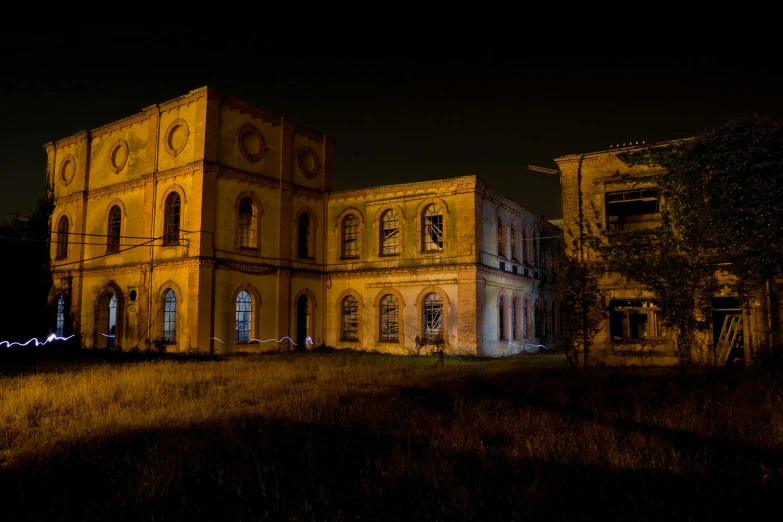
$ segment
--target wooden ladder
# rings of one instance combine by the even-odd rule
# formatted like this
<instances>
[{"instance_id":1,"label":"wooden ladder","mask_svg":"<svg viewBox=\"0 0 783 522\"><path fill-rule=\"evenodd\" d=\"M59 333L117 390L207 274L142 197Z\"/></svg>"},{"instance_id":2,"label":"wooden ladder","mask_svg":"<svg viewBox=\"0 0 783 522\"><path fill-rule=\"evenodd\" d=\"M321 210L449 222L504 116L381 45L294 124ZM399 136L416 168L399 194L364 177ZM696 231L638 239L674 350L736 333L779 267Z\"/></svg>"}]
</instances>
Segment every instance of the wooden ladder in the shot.
<instances>
[{"instance_id":1,"label":"wooden ladder","mask_svg":"<svg viewBox=\"0 0 783 522\"><path fill-rule=\"evenodd\" d=\"M716 365L726 365L732 349L742 344L743 336L741 314L730 314L725 317L719 338L716 348Z\"/></svg>"}]
</instances>

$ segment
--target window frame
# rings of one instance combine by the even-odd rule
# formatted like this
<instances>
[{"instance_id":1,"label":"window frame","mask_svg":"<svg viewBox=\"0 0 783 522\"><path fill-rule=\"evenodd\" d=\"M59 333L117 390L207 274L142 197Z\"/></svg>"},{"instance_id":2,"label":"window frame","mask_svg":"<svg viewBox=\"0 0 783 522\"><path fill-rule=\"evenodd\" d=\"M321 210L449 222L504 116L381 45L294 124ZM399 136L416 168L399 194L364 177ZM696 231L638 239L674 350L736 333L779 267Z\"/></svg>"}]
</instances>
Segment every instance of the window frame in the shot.
<instances>
[{"instance_id":1,"label":"window frame","mask_svg":"<svg viewBox=\"0 0 783 522\"><path fill-rule=\"evenodd\" d=\"M244 195L239 201L237 205L237 237L238 249L258 249L258 232L257 228L258 214L257 204L250 195ZM249 215L243 211L243 204L249 204Z\"/></svg>"},{"instance_id":2,"label":"window frame","mask_svg":"<svg viewBox=\"0 0 783 522\"><path fill-rule=\"evenodd\" d=\"M342 299L340 303L341 320L340 329L340 341L347 342L359 342L361 328L359 311L360 307L359 300L353 295L349 294ZM348 311L350 306L350 314L353 318L353 323L356 325L349 330L346 325L347 309Z\"/></svg>"},{"instance_id":3,"label":"window frame","mask_svg":"<svg viewBox=\"0 0 783 522\"><path fill-rule=\"evenodd\" d=\"M614 298L609 301L608 336L611 344L658 344L666 342L669 338L670 331L666 326L663 316L663 311L659 304L659 298ZM645 315L644 324L646 332L645 336L631 337L634 326L631 315L638 316ZM620 324L623 334L617 337L617 314L623 313L623 318ZM649 335L650 329L657 330L658 335ZM637 330L640 323L636 322ZM618 306L621 302L624 306Z\"/></svg>"},{"instance_id":4,"label":"window frame","mask_svg":"<svg viewBox=\"0 0 783 522\"><path fill-rule=\"evenodd\" d=\"M445 305L443 297L437 292L433 292L426 293L422 299L422 336L426 342L430 343L439 339L443 339L445 327ZM431 325L436 324L438 320L440 324L439 328L432 328Z\"/></svg>"},{"instance_id":5,"label":"window frame","mask_svg":"<svg viewBox=\"0 0 783 522\"><path fill-rule=\"evenodd\" d=\"M179 246L181 242L182 201L182 197L177 190L172 190L166 197L164 201L164 221L163 246ZM176 207L173 203L175 196L177 202ZM174 221L174 216L176 216L176 224ZM172 212L176 208L176 213Z\"/></svg>"},{"instance_id":6,"label":"window frame","mask_svg":"<svg viewBox=\"0 0 783 522\"><path fill-rule=\"evenodd\" d=\"M351 212L343 217L341 221L341 234L342 244L341 259L357 259L361 256L359 254L360 240L360 230L361 222L359 218L355 213ZM349 255L347 246L350 238L352 247L351 248L352 252ZM348 234L349 226L352 233L352 235L349 239Z\"/></svg>"},{"instance_id":7,"label":"window frame","mask_svg":"<svg viewBox=\"0 0 783 522\"><path fill-rule=\"evenodd\" d=\"M163 294L164 315L163 320L163 339L165 344L169 345L173 345L177 344L178 298L176 291L171 288L167 288ZM170 305L173 305L173 309L170 309ZM171 327L173 324L173 330Z\"/></svg>"},{"instance_id":8,"label":"window frame","mask_svg":"<svg viewBox=\"0 0 783 522\"><path fill-rule=\"evenodd\" d=\"M435 253L444 251L444 224L445 226L444 212L439 203L435 202L431 202L426 205L422 211L421 230L422 237L421 242L422 253ZM432 238L431 230L434 230L439 240L434 242ZM433 222L432 218L436 218L437 223Z\"/></svg>"},{"instance_id":9,"label":"window frame","mask_svg":"<svg viewBox=\"0 0 783 522\"><path fill-rule=\"evenodd\" d=\"M234 342L238 344L248 344L253 337L253 294L246 288L240 288L237 292L234 298L235 321L234 326ZM247 339L240 339L240 332L246 332ZM247 304L247 309L240 310L240 305ZM247 314L246 318L240 319L240 314ZM248 299L240 301L240 298L243 298L243 293ZM248 326L245 328L239 329L240 324Z\"/></svg>"},{"instance_id":10,"label":"window frame","mask_svg":"<svg viewBox=\"0 0 783 522\"><path fill-rule=\"evenodd\" d=\"M58 220L56 250L56 260L67 260L68 256L69 236L70 223L68 218L66 215L62 215ZM63 227L65 230L63 233Z\"/></svg>"},{"instance_id":11,"label":"window frame","mask_svg":"<svg viewBox=\"0 0 783 522\"><path fill-rule=\"evenodd\" d=\"M401 254L403 241L401 239L402 234L401 225L402 220L397 208L390 208L383 210L380 216L379 237L379 257L399 256ZM387 222L395 224L397 226L386 228ZM394 219L387 220L387 216L394 216ZM390 251L387 252L387 239L389 243L388 247ZM392 233L385 234L388 229Z\"/></svg>"},{"instance_id":12,"label":"window frame","mask_svg":"<svg viewBox=\"0 0 783 522\"><path fill-rule=\"evenodd\" d=\"M110 209L108 214L107 231L107 245L106 252L107 254L120 252L121 248L122 226L123 217L122 214L122 210L120 206L115 204Z\"/></svg>"},{"instance_id":13,"label":"window frame","mask_svg":"<svg viewBox=\"0 0 783 522\"><path fill-rule=\"evenodd\" d=\"M379 342L388 343L400 343L400 301L398 297L391 293L386 293L379 299L379 308L378 312L379 322L379 328L378 332L379 338ZM384 332L384 326L389 327L390 331L386 335ZM384 304L387 298L391 298L391 302ZM383 307L393 307L388 311ZM386 317L391 313L391 317ZM391 330L391 329L393 329L393 336Z\"/></svg>"}]
</instances>

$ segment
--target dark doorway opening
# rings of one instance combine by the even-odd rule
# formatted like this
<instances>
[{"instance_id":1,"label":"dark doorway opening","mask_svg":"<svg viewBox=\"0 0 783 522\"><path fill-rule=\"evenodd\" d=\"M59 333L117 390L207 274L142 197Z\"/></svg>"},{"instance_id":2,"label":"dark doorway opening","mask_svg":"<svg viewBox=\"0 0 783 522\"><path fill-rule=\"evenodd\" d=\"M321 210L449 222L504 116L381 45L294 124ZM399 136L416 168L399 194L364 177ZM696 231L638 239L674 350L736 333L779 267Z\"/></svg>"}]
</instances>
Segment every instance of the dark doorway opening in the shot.
<instances>
[{"instance_id":1,"label":"dark doorway opening","mask_svg":"<svg viewBox=\"0 0 783 522\"><path fill-rule=\"evenodd\" d=\"M296 306L296 343L297 349L303 350L307 348L306 342L308 334L308 325L309 305L307 296L303 294L297 299Z\"/></svg>"},{"instance_id":2,"label":"dark doorway opening","mask_svg":"<svg viewBox=\"0 0 783 522\"><path fill-rule=\"evenodd\" d=\"M105 348L113 351L118 345L116 336L118 332L117 324L118 312L118 303L117 298L112 292L106 292L99 300L97 310L96 319L97 333L95 343L96 348Z\"/></svg>"},{"instance_id":3,"label":"dark doorway opening","mask_svg":"<svg viewBox=\"0 0 783 522\"><path fill-rule=\"evenodd\" d=\"M738 297L715 297L712 301L712 317L713 345L716 355L716 364L723 365L735 359L744 359L744 340L742 320L742 313Z\"/></svg>"}]
</instances>

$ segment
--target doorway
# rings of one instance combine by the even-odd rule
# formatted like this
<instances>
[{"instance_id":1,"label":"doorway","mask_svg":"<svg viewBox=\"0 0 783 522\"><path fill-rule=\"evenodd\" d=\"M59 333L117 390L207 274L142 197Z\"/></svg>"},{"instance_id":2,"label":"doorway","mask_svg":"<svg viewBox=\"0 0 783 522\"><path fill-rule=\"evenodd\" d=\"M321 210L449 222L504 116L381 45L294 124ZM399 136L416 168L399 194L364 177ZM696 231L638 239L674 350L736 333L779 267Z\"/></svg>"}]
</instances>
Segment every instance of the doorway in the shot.
<instances>
[{"instance_id":1,"label":"doorway","mask_svg":"<svg viewBox=\"0 0 783 522\"><path fill-rule=\"evenodd\" d=\"M302 294L297 300L296 305L296 345L297 349L303 350L307 348L306 341L308 334L309 306L308 299L306 294Z\"/></svg>"},{"instance_id":2,"label":"doorway","mask_svg":"<svg viewBox=\"0 0 783 522\"><path fill-rule=\"evenodd\" d=\"M95 344L97 348L105 348L113 351L118 345L117 339L118 329L117 321L118 315L118 301L116 295L111 292L107 292L99 299L96 314L96 334Z\"/></svg>"},{"instance_id":3,"label":"doorway","mask_svg":"<svg viewBox=\"0 0 783 522\"><path fill-rule=\"evenodd\" d=\"M713 297L712 304L712 319L713 347L716 353L716 364L725 364L735 358L744 358L744 338L742 330L742 312L738 297L721 297Z\"/></svg>"}]
</instances>

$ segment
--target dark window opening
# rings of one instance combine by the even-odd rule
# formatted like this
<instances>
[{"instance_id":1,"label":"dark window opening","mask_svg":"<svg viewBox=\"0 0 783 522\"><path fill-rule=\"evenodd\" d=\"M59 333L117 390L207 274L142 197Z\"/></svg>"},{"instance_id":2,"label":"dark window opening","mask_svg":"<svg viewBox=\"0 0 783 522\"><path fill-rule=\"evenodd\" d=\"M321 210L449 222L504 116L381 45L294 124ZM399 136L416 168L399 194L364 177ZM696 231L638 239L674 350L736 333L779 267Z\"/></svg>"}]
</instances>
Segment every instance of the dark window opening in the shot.
<instances>
[{"instance_id":1,"label":"dark window opening","mask_svg":"<svg viewBox=\"0 0 783 522\"><path fill-rule=\"evenodd\" d=\"M354 214L350 214L344 218L343 225L343 259L357 258L359 253L358 250L359 226L359 219Z\"/></svg>"},{"instance_id":2,"label":"dark window opening","mask_svg":"<svg viewBox=\"0 0 783 522\"><path fill-rule=\"evenodd\" d=\"M610 304L610 335L613 340L627 340L662 339L666 337L666 329L663 318L662 312L655 300L643 299L631 299L629 300L612 300Z\"/></svg>"},{"instance_id":3,"label":"dark window opening","mask_svg":"<svg viewBox=\"0 0 783 522\"><path fill-rule=\"evenodd\" d=\"M635 190L606 193L605 200L606 226L608 230L621 231L641 230L657 226L660 218L660 205L659 194L656 189Z\"/></svg>"},{"instance_id":4,"label":"dark window opening","mask_svg":"<svg viewBox=\"0 0 783 522\"><path fill-rule=\"evenodd\" d=\"M299 258L311 258L310 247L310 220L309 215L305 212L301 212L298 222L298 248L297 253Z\"/></svg>"},{"instance_id":5,"label":"dark window opening","mask_svg":"<svg viewBox=\"0 0 783 522\"><path fill-rule=\"evenodd\" d=\"M67 216L62 216L59 221L57 235L57 259L66 259L68 255L68 244L69 224Z\"/></svg>"},{"instance_id":6,"label":"dark window opening","mask_svg":"<svg viewBox=\"0 0 783 522\"><path fill-rule=\"evenodd\" d=\"M256 212L251 198L246 197L241 200L239 207L238 225L239 241L240 248L255 248L255 223Z\"/></svg>"},{"instance_id":7,"label":"dark window opening","mask_svg":"<svg viewBox=\"0 0 783 522\"><path fill-rule=\"evenodd\" d=\"M180 221L181 203L179 193L173 192L167 197L165 206L164 235L163 245L168 246L179 245L180 241Z\"/></svg>"},{"instance_id":8,"label":"dark window opening","mask_svg":"<svg viewBox=\"0 0 783 522\"><path fill-rule=\"evenodd\" d=\"M113 253L118 252L120 248L121 222L121 211L119 206L113 206L110 211L109 216L109 225L107 247L107 253Z\"/></svg>"},{"instance_id":9,"label":"dark window opening","mask_svg":"<svg viewBox=\"0 0 783 522\"><path fill-rule=\"evenodd\" d=\"M358 314L359 308L358 301L354 296L349 296L344 299L343 304L342 339L353 341L358 340L359 336L359 329Z\"/></svg>"}]
</instances>

